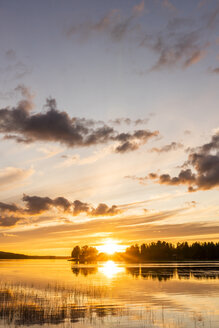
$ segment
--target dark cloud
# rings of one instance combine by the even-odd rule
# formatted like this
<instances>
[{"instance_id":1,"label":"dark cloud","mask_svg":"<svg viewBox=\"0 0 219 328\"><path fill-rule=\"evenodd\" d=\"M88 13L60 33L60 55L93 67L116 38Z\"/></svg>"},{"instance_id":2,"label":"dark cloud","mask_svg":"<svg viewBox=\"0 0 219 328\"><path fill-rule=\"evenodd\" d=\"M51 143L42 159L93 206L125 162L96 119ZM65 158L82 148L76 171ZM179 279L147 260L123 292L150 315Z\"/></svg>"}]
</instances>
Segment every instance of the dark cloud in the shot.
<instances>
[{"instance_id":1,"label":"dark cloud","mask_svg":"<svg viewBox=\"0 0 219 328\"><path fill-rule=\"evenodd\" d=\"M120 145L116 147L116 152L121 153L125 153L130 151L134 151L138 149L139 147L137 143L128 141L126 141Z\"/></svg>"},{"instance_id":2,"label":"dark cloud","mask_svg":"<svg viewBox=\"0 0 219 328\"><path fill-rule=\"evenodd\" d=\"M172 177L168 174L163 174L159 176L158 175L159 182L160 184L177 185L182 184L186 184L190 185L195 183L196 179L196 177L194 173L192 173L191 169L187 169L185 170L181 170L181 171L177 177Z\"/></svg>"},{"instance_id":3,"label":"dark cloud","mask_svg":"<svg viewBox=\"0 0 219 328\"><path fill-rule=\"evenodd\" d=\"M52 207L60 208L63 211L69 211L72 205L66 198L62 197L58 197L54 199L47 197L32 196L24 195L22 200L26 203L26 207L25 212L26 212L30 214L39 214L43 212L47 211Z\"/></svg>"},{"instance_id":4,"label":"dark cloud","mask_svg":"<svg viewBox=\"0 0 219 328\"><path fill-rule=\"evenodd\" d=\"M113 216L118 214L121 213L121 209L120 211L116 205L114 205L111 207L110 207L103 203L102 203L98 205L96 209L92 209L91 213L93 217L94 216Z\"/></svg>"},{"instance_id":5,"label":"dark cloud","mask_svg":"<svg viewBox=\"0 0 219 328\"><path fill-rule=\"evenodd\" d=\"M21 220L22 220L22 218L10 216L0 216L0 226L3 227L11 227L15 225L16 225L17 222Z\"/></svg>"},{"instance_id":6,"label":"dark cloud","mask_svg":"<svg viewBox=\"0 0 219 328\"><path fill-rule=\"evenodd\" d=\"M78 200L75 200L73 203L74 208L73 211L73 215L77 216L78 215L81 213L89 213L90 211L90 205L87 203L82 202Z\"/></svg>"},{"instance_id":7,"label":"dark cloud","mask_svg":"<svg viewBox=\"0 0 219 328\"><path fill-rule=\"evenodd\" d=\"M81 213L85 213L89 216L113 216L118 214L122 212L116 205L114 205L110 207L107 205L103 203L101 203L95 208L91 205L87 203L84 203L78 200L77 200L73 202L74 209L73 210L73 215L77 216L78 215Z\"/></svg>"},{"instance_id":8,"label":"dark cloud","mask_svg":"<svg viewBox=\"0 0 219 328\"><path fill-rule=\"evenodd\" d=\"M120 145L116 147L115 151L119 153L123 153L136 150L142 145L146 143L150 138L155 137L159 135L159 132L157 131L152 132L148 130L138 130L133 133L134 134L126 133L120 133L113 139L120 142Z\"/></svg>"},{"instance_id":9,"label":"dark cloud","mask_svg":"<svg viewBox=\"0 0 219 328\"><path fill-rule=\"evenodd\" d=\"M15 212L19 211L19 207L15 204L9 204L1 202L0 203L0 210L1 214L3 212Z\"/></svg>"},{"instance_id":10,"label":"dark cloud","mask_svg":"<svg viewBox=\"0 0 219 328\"><path fill-rule=\"evenodd\" d=\"M172 177L168 174L157 175L156 173L153 173L153 178L150 174L147 178L156 179L158 183L162 184L171 185L187 185L190 192L200 190L206 190L214 188L219 186L219 132L216 132L212 137L210 142L203 145L195 149L190 150L187 161L183 164L183 168L176 177Z\"/></svg>"},{"instance_id":11,"label":"dark cloud","mask_svg":"<svg viewBox=\"0 0 219 328\"><path fill-rule=\"evenodd\" d=\"M16 89L21 92L24 99L20 101L16 107L0 109L0 133L4 134L4 139L10 140L11 139L19 143L30 143L38 141L54 142L58 142L69 147L83 147L101 144L105 144L109 142L119 142L115 151L120 153L137 149L148 141L149 138L158 135L158 131L152 132L148 130L137 130L132 133L120 133L113 128L100 121L87 120L83 118L70 117L66 112L62 112L57 109L56 102L54 99L48 99L46 105L46 111L39 113L31 113L31 109L33 108L33 96L25 86L20 86Z\"/></svg>"},{"instance_id":12,"label":"dark cloud","mask_svg":"<svg viewBox=\"0 0 219 328\"><path fill-rule=\"evenodd\" d=\"M79 200L71 201L63 197L58 197L53 199L49 197L31 196L24 194L22 199L26 206L19 206L13 203L11 204L0 202L0 226L12 226L22 220L26 222L25 219L30 218L31 215L40 215L48 211L55 209L64 214L67 213L73 216L77 216L83 213L87 216L91 217L102 216L116 216L124 211L114 204L110 207L104 203L100 203L96 208L92 205Z\"/></svg>"},{"instance_id":13,"label":"dark cloud","mask_svg":"<svg viewBox=\"0 0 219 328\"><path fill-rule=\"evenodd\" d=\"M22 219L22 212L23 212L21 208L15 204L14 203L10 204L4 203L5 202L0 202L0 226L5 227L11 227L17 224L17 222L21 221Z\"/></svg>"},{"instance_id":14,"label":"dark cloud","mask_svg":"<svg viewBox=\"0 0 219 328\"><path fill-rule=\"evenodd\" d=\"M165 145L159 148L153 148L149 151L154 152L155 152L159 153L172 151L173 150L177 150L184 147L185 146L181 143L173 142L167 145Z\"/></svg>"}]
</instances>

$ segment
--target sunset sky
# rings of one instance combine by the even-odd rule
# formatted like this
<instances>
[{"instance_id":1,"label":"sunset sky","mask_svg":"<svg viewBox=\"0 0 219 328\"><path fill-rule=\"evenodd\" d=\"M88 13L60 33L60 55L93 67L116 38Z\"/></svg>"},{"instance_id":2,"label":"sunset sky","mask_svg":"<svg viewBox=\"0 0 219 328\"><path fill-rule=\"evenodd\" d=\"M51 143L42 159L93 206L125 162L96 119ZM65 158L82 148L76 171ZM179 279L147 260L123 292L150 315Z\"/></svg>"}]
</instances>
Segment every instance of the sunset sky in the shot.
<instances>
[{"instance_id":1,"label":"sunset sky","mask_svg":"<svg viewBox=\"0 0 219 328\"><path fill-rule=\"evenodd\" d=\"M143 1L127 0L37 0L0 0L0 34L1 38L0 61L0 148L1 152L0 173L0 250L30 254L68 255L76 244L98 246L111 239L122 245L163 240L174 242L181 241L219 241L219 235L219 69L219 3L215 0L147 0Z\"/></svg>"}]
</instances>

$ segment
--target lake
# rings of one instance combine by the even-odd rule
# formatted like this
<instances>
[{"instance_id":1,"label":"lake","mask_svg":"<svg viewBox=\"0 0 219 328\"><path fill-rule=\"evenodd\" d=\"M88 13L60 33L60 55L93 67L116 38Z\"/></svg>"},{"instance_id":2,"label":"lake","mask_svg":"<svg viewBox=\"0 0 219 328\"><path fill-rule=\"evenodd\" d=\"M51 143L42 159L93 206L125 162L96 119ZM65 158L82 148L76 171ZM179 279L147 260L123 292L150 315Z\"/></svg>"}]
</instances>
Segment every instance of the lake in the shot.
<instances>
[{"instance_id":1,"label":"lake","mask_svg":"<svg viewBox=\"0 0 219 328\"><path fill-rule=\"evenodd\" d=\"M110 261L96 265L76 265L66 260L0 260L0 327L72 327L77 328L106 327L161 328L219 327L219 263L212 262L162 263L134 264L123 264Z\"/></svg>"}]
</instances>

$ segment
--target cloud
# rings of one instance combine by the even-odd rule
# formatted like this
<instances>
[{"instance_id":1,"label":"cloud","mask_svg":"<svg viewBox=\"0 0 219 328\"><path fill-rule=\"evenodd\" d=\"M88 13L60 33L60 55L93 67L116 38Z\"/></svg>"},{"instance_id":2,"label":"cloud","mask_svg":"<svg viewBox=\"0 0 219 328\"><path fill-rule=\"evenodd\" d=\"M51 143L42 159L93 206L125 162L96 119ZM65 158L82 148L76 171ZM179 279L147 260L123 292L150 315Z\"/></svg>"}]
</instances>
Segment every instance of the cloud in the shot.
<instances>
[{"instance_id":1,"label":"cloud","mask_svg":"<svg viewBox=\"0 0 219 328\"><path fill-rule=\"evenodd\" d=\"M73 215L77 216L78 215L82 213L86 213L89 216L114 216L119 214L122 213L122 209L121 211L116 205L114 205L110 207L107 205L103 203L101 203L95 208L91 205L87 203L84 203L78 200L75 200L73 204L74 206Z\"/></svg>"},{"instance_id":2,"label":"cloud","mask_svg":"<svg viewBox=\"0 0 219 328\"><path fill-rule=\"evenodd\" d=\"M190 207L196 207L197 206L197 202L195 201L189 201L191 202L186 202L186 205Z\"/></svg>"},{"instance_id":3,"label":"cloud","mask_svg":"<svg viewBox=\"0 0 219 328\"><path fill-rule=\"evenodd\" d=\"M20 60L16 61L12 60L12 56L10 64L5 67L1 69L0 69L3 76L3 78L5 81L18 80L28 75L32 72L32 68L25 64L21 61Z\"/></svg>"},{"instance_id":4,"label":"cloud","mask_svg":"<svg viewBox=\"0 0 219 328\"><path fill-rule=\"evenodd\" d=\"M79 154L76 154L72 156L67 155L63 155L60 157L64 159L65 160L56 166L56 167L60 168L61 167L68 167L74 165L85 165L94 163L99 160L107 156L113 150L111 146L107 146L99 150L94 151L91 155L81 158Z\"/></svg>"},{"instance_id":5,"label":"cloud","mask_svg":"<svg viewBox=\"0 0 219 328\"><path fill-rule=\"evenodd\" d=\"M32 101L33 97L29 90L23 86L19 86L18 89L26 99L20 101L16 107L0 109L0 133L4 134L4 139L9 140L14 140L19 143L31 143L39 141L50 142L57 142L63 144L68 147L85 147L102 144L106 144L109 142L116 142L117 144L115 151L122 153L138 149L142 145L146 143L150 138L158 135L158 131L141 130L137 130L132 133L120 133L103 122L83 119L75 117L71 117L65 112L58 111L55 99L47 99L46 108L48 109L44 112L35 114L30 112L34 105Z\"/></svg>"},{"instance_id":6,"label":"cloud","mask_svg":"<svg viewBox=\"0 0 219 328\"><path fill-rule=\"evenodd\" d=\"M213 68L212 67L211 72L214 73L218 74L219 72L219 67L215 67L217 68Z\"/></svg>"},{"instance_id":7,"label":"cloud","mask_svg":"<svg viewBox=\"0 0 219 328\"><path fill-rule=\"evenodd\" d=\"M167 0L163 0L162 3L163 7L168 9L170 11L175 13L176 11L177 13L177 10L175 6L173 5L171 1Z\"/></svg>"},{"instance_id":8,"label":"cloud","mask_svg":"<svg viewBox=\"0 0 219 328\"><path fill-rule=\"evenodd\" d=\"M150 48L156 53L158 54L158 58L156 62L153 66L151 70L159 70L166 67L171 67L179 65L183 68L186 68L190 66L199 62L206 54L206 50L210 45L210 43L201 41L201 33L200 29L195 30L191 31L169 31L167 27L166 31L162 32L156 36L148 37L145 40L142 44Z\"/></svg>"},{"instance_id":9,"label":"cloud","mask_svg":"<svg viewBox=\"0 0 219 328\"><path fill-rule=\"evenodd\" d=\"M155 32L146 31L140 42L140 46L144 47L152 51L157 55L157 59L151 69L143 71L144 72L160 70L166 68L180 67L185 69L201 61L208 53L208 49L215 44L215 33L212 33L213 28L216 33L219 22L219 7L217 6L207 15L198 14L192 17L180 16L178 15L170 19L159 31ZM163 1L162 4L167 7L171 5L170 1ZM172 12L176 9L172 8Z\"/></svg>"},{"instance_id":10,"label":"cloud","mask_svg":"<svg viewBox=\"0 0 219 328\"><path fill-rule=\"evenodd\" d=\"M115 205L114 205L110 207L107 205L103 203L102 203L98 205L96 209L92 209L91 214L93 216L113 216L121 213L122 211L118 209L119 208Z\"/></svg>"},{"instance_id":11,"label":"cloud","mask_svg":"<svg viewBox=\"0 0 219 328\"><path fill-rule=\"evenodd\" d=\"M12 49L8 49L5 53L5 55L8 60L13 60L11 61L16 60L16 52Z\"/></svg>"},{"instance_id":12,"label":"cloud","mask_svg":"<svg viewBox=\"0 0 219 328\"><path fill-rule=\"evenodd\" d=\"M73 215L77 216L78 215L81 213L88 213L90 210L90 205L87 203L82 202L78 200L75 200L73 203L74 208L73 211Z\"/></svg>"},{"instance_id":13,"label":"cloud","mask_svg":"<svg viewBox=\"0 0 219 328\"><path fill-rule=\"evenodd\" d=\"M219 5L217 5L217 7L212 10L212 12L206 15L205 18L207 22L207 24L206 22L207 28L211 29L218 26L219 22Z\"/></svg>"},{"instance_id":14,"label":"cloud","mask_svg":"<svg viewBox=\"0 0 219 328\"><path fill-rule=\"evenodd\" d=\"M173 15L165 25L161 26L160 31L156 31L147 27L147 31L138 17L145 12L144 7L144 1L134 6L129 14L120 13L122 10L114 9L107 13L97 21L86 21L76 25L71 26L66 33L67 36L77 35L80 40L85 40L93 36L103 36L108 38L115 42L120 42L126 39L131 40L136 46L142 46L154 52L157 57L154 64L148 70L147 68L140 70L139 74L142 75L149 71L153 71L169 68L178 67L185 69L200 62L207 54L208 49L213 46L215 40L211 29L216 29L219 24L219 8L217 5L210 13L203 15L199 11L192 17L182 16L181 18L177 9L170 0L159 0L160 6L167 9Z\"/></svg>"},{"instance_id":15,"label":"cloud","mask_svg":"<svg viewBox=\"0 0 219 328\"><path fill-rule=\"evenodd\" d=\"M201 0L198 4L198 6L197 6L199 9L205 6L209 1L210 0Z\"/></svg>"},{"instance_id":16,"label":"cloud","mask_svg":"<svg viewBox=\"0 0 219 328\"><path fill-rule=\"evenodd\" d=\"M144 11L144 0L142 1L138 4L134 6L132 10L133 10L133 13L139 15L137 14L142 14Z\"/></svg>"},{"instance_id":17,"label":"cloud","mask_svg":"<svg viewBox=\"0 0 219 328\"><path fill-rule=\"evenodd\" d=\"M176 177L172 177L168 174L163 174L159 175L155 173L151 173L145 178L156 180L159 184L174 185L188 185L188 191L193 192L199 190L208 190L219 186L219 132L215 132L215 133L212 137L210 142L203 145L194 149L190 150L187 161L183 164L182 169Z\"/></svg>"},{"instance_id":18,"label":"cloud","mask_svg":"<svg viewBox=\"0 0 219 328\"><path fill-rule=\"evenodd\" d=\"M116 216L124 211L115 205L109 206L105 203L101 203L95 207L88 203L77 200L71 201L61 196L53 199L49 197L31 196L24 194L22 199L26 206L19 206L13 203L9 204L8 203L0 202L0 225L6 227L10 227L16 224L21 221L26 223L30 221L31 216L39 216L47 212L52 212L54 209L60 213L75 216L79 216L80 214L84 214L89 217L108 216Z\"/></svg>"},{"instance_id":19,"label":"cloud","mask_svg":"<svg viewBox=\"0 0 219 328\"><path fill-rule=\"evenodd\" d=\"M17 225L15 224L19 221L23 219L18 217L8 216L4 217L0 216L0 226L3 227L13 227L11 226Z\"/></svg>"},{"instance_id":20,"label":"cloud","mask_svg":"<svg viewBox=\"0 0 219 328\"><path fill-rule=\"evenodd\" d=\"M20 207L13 203L9 204L1 202L0 203L0 226L5 227L11 227L17 224L18 222L23 220L23 215L22 210Z\"/></svg>"},{"instance_id":21,"label":"cloud","mask_svg":"<svg viewBox=\"0 0 219 328\"><path fill-rule=\"evenodd\" d=\"M22 169L14 167L5 167L7 168L0 169L0 190L4 190L5 188L9 188L14 187L15 184L20 182L26 179L31 176L34 172L34 170L32 169Z\"/></svg>"},{"instance_id":22,"label":"cloud","mask_svg":"<svg viewBox=\"0 0 219 328\"><path fill-rule=\"evenodd\" d=\"M56 236L62 236L63 243L72 239L87 243L88 239L93 238L96 243L98 234L103 236L106 234L111 236L116 239L130 242L132 243L154 239L160 239L171 238L171 240L187 239L187 240L191 238L196 239L206 236L206 238L216 237L219 230L219 221L203 221L188 223L186 222L182 223L182 217L191 217L191 213L185 213L188 211L194 211L193 207L186 204L183 208L177 208L170 210L159 211L146 213L143 215L126 215L124 221L124 216L112 217L109 216L107 219L98 217L91 220L78 220L65 222L61 225L55 225L31 227L31 230L26 229L15 233L24 240L26 239L31 240L35 237L45 238L46 242L51 245L54 241L61 240Z\"/></svg>"},{"instance_id":23,"label":"cloud","mask_svg":"<svg viewBox=\"0 0 219 328\"><path fill-rule=\"evenodd\" d=\"M167 145L165 145L159 148L153 148L149 151L154 152L161 153L165 152L169 152L173 150L174 150L174 151L182 148L185 146L181 143L173 142Z\"/></svg>"},{"instance_id":24,"label":"cloud","mask_svg":"<svg viewBox=\"0 0 219 328\"><path fill-rule=\"evenodd\" d=\"M184 61L184 66L187 67L188 67L199 62L203 57L204 59L205 53L206 55L206 50L198 49L198 50L193 52L190 57L189 56L185 62Z\"/></svg>"},{"instance_id":25,"label":"cloud","mask_svg":"<svg viewBox=\"0 0 219 328\"><path fill-rule=\"evenodd\" d=\"M15 204L9 204L1 202L0 203L0 209L1 213L4 212L10 212L14 213L19 211L19 207Z\"/></svg>"},{"instance_id":26,"label":"cloud","mask_svg":"<svg viewBox=\"0 0 219 328\"><path fill-rule=\"evenodd\" d=\"M133 120L129 118L125 117L127 118L117 118L113 120L110 120L109 123L117 125L125 124L128 125L134 124L135 125L143 125L148 123L149 121L149 119L148 118L144 119L139 119Z\"/></svg>"},{"instance_id":27,"label":"cloud","mask_svg":"<svg viewBox=\"0 0 219 328\"><path fill-rule=\"evenodd\" d=\"M128 175L123 178L125 178L137 181L141 184L144 185L148 184L147 183L148 178L147 176L143 177L138 177L135 175Z\"/></svg>"},{"instance_id":28,"label":"cloud","mask_svg":"<svg viewBox=\"0 0 219 328\"><path fill-rule=\"evenodd\" d=\"M115 148L115 152L119 153L123 153L136 150L139 149L140 146L145 144L150 138L155 137L159 135L159 132L157 131L152 132L148 130L138 130L133 133L134 134L126 133L121 133L116 136L114 140L119 141L120 143L120 145Z\"/></svg>"},{"instance_id":29,"label":"cloud","mask_svg":"<svg viewBox=\"0 0 219 328\"><path fill-rule=\"evenodd\" d=\"M50 148L46 147L41 147L36 150L44 154L44 156L39 159L47 159L55 156L61 152L63 151L63 149L55 147Z\"/></svg>"},{"instance_id":30,"label":"cloud","mask_svg":"<svg viewBox=\"0 0 219 328\"><path fill-rule=\"evenodd\" d=\"M188 238L194 238L196 235L196 239L204 235L217 235L219 232L219 227L218 222L213 222L206 221L208 222L201 222L173 224L148 224L144 226L140 226L127 228L122 231L115 232L115 237L124 239L124 233L129 236L129 240L133 239L137 240L148 239L164 239L169 238L173 239L173 238L177 239L181 237L188 240Z\"/></svg>"},{"instance_id":31,"label":"cloud","mask_svg":"<svg viewBox=\"0 0 219 328\"><path fill-rule=\"evenodd\" d=\"M60 208L63 212L69 211L70 207L71 209L71 204L66 198L62 197L55 198L54 200L48 197L31 196L25 195L24 194L23 199L23 200L26 204L26 209L23 211L30 214L39 214L43 212L47 211L52 207Z\"/></svg>"},{"instance_id":32,"label":"cloud","mask_svg":"<svg viewBox=\"0 0 219 328\"><path fill-rule=\"evenodd\" d=\"M22 100L18 103L18 107L22 108L26 111L31 111L34 107L34 103L33 101L35 96L27 86L20 84L15 88L15 92L16 91L20 92L23 98L23 100Z\"/></svg>"},{"instance_id":33,"label":"cloud","mask_svg":"<svg viewBox=\"0 0 219 328\"><path fill-rule=\"evenodd\" d=\"M94 35L102 36L100 35L108 36L111 40L115 42L119 42L123 40L126 36L135 31L138 30L138 26L135 22L139 15L141 15L144 11L144 0L137 5L132 8L132 12L127 16L122 15L120 10L114 9L105 14L102 18L95 22L89 21L88 20L82 23L75 25L75 24L68 28L66 32L66 36L69 37L74 35L78 35L81 40L85 40Z\"/></svg>"}]
</instances>

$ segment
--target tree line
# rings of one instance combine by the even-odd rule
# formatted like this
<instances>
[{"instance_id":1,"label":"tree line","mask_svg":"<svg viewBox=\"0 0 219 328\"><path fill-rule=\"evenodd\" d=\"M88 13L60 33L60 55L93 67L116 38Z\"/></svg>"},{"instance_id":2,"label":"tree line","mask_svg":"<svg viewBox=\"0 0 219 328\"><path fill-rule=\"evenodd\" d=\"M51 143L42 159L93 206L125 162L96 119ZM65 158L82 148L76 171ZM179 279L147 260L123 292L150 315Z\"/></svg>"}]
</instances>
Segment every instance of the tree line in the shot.
<instances>
[{"instance_id":1,"label":"tree line","mask_svg":"<svg viewBox=\"0 0 219 328\"><path fill-rule=\"evenodd\" d=\"M197 260L219 260L219 243L207 242L202 243L196 242L189 245L188 242L177 243L176 245L163 241L158 241L147 244L143 243L143 244L139 246L137 244L131 246L127 248L123 256L126 260L148 261L172 261L174 260L183 261L190 260L188 261Z\"/></svg>"},{"instance_id":2,"label":"tree line","mask_svg":"<svg viewBox=\"0 0 219 328\"><path fill-rule=\"evenodd\" d=\"M81 247L79 246L75 246L72 251L71 256L72 260L80 263L100 261L111 260L117 261L134 262L162 261L204 261L219 260L219 243L207 242L202 242L204 243L197 242L190 244L187 242L183 242L175 244L170 243L163 241L158 241L156 242L152 242L148 244L144 243L140 245L136 244L129 247L123 252L118 252L111 255L103 253L99 253L95 247L85 246Z\"/></svg>"}]
</instances>

